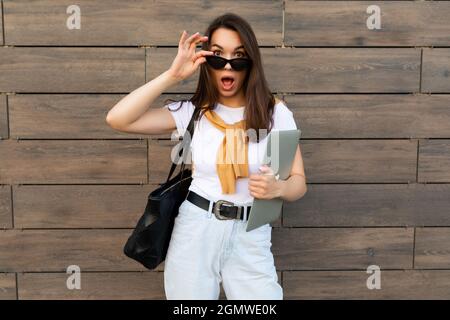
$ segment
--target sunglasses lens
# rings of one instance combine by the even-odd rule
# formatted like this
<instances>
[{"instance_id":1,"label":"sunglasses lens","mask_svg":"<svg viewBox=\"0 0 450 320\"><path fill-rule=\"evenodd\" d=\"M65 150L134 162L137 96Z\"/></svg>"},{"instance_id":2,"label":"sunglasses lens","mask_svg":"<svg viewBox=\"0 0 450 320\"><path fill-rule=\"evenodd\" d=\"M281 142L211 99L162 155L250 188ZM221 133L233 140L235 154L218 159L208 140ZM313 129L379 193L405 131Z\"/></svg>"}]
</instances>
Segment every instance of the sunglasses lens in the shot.
<instances>
[{"instance_id":1,"label":"sunglasses lens","mask_svg":"<svg viewBox=\"0 0 450 320\"><path fill-rule=\"evenodd\" d=\"M230 60L230 62L231 66L234 70L239 71L243 70L251 66L251 59L237 58ZM217 56L207 56L205 57L206 59L208 64L215 69L221 69L227 64L227 60L221 57Z\"/></svg>"},{"instance_id":2,"label":"sunglasses lens","mask_svg":"<svg viewBox=\"0 0 450 320\"><path fill-rule=\"evenodd\" d=\"M251 66L251 60L247 59L243 59L237 58L238 59L233 59L231 63L232 68L238 71L243 70Z\"/></svg>"},{"instance_id":3,"label":"sunglasses lens","mask_svg":"<svg viewBox=\"0 0 450 320\"><path fill-rule=\"evenodd\" d=\"M226 65L226 61L221 58L217 56L206 56L207 63L212 67L215 69L221 69Z\"/></svg>"}]
</instances>

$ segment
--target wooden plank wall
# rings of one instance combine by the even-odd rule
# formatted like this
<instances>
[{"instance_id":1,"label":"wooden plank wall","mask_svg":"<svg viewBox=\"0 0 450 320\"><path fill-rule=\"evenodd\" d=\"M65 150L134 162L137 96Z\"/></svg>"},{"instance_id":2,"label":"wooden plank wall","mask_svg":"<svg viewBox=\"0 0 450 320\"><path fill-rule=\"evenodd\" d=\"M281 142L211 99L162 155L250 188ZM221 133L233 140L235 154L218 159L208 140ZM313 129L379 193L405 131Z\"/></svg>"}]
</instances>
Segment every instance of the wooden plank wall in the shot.
<instances>
[{"instance_id":1,"label":"wooden plank wall","mask_svg":"<svg viewBox=\"0 0 450 320\"><path fill-rule=\"evenodd\" d=\"M203 32L214 17L229 11L239 13L253 25L261 48L266 75L273 92L285 99L302 131L301 144L309 190L302 200L285 204L282 219L273 225L273 247L278 275L287 299L371 299L450 298L450 2L442 1L203 1L197 0L77 1L82 16L80 31L66 28L68 1L44 0L37 1L3 0L1 4L0 51L0 229L0 299L101 299L164 299L162 264L156 271L148 271L122 254L122 247L145 206L146 195L165 179L170 165L170 150L174 144L169 135L151 136L120 133L107 126L105 116L109 109L122 97L167 69L175 56L181 30ZM191 97L198 78L197 74L160 96L151 107L161 107L165 98ZM82 290L67 290L66 267L79 264L82 272ZM369 290L366 285L368 265L378 265L381 270L381 289ZM369 5L377 5L381 10L381 29L369 30L366 25Z\"/></svg>"}]
</instances>

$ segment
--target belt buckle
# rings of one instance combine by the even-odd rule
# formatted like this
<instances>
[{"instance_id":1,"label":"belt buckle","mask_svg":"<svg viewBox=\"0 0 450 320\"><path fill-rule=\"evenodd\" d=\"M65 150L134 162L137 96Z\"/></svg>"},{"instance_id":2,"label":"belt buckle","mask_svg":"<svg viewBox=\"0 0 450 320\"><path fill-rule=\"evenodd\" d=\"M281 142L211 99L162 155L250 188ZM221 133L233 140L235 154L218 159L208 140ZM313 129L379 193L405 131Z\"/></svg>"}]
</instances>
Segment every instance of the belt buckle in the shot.
<instances>
[{"instance_id":1,"label":"belt buckle","mask_svg":"<svg viewBox=\"0 0 450 320\"><path fill-rule=\"evenodd\" d=\"M220 209L222 205L227 205L225 206L233 207L234 205L233 203L225 200L218 200L213 208L213 211L218 220L229 220L234 219L236 218L228 217L224 216L220 214ZM238 209L240 209L239 207Z\"/></svg>"}]
</instances>

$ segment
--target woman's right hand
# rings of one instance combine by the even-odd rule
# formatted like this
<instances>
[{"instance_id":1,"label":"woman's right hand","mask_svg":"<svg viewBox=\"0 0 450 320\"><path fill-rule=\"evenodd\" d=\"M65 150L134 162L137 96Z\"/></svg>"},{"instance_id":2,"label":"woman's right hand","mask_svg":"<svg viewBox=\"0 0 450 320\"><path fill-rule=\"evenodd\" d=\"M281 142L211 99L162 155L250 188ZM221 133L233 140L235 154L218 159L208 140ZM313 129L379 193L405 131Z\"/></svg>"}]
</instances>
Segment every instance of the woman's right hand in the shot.
<instances>
[{"instance_id":1,"label":"woman's right hand","mask_svg":"<svg viewBox=\"0 0 450 320\"><path fill-rule=\"evenodd\" d=\"M205 36L201 36L198 32L188 37L187 33L183 30L179 43L178 49L178 53L168 71L175 78L179 80L183 80L191 76L198 68L202 63L206 62L205 56L215 54L211 51L202 50L195 52L196 47L199 42L208 41L208 38Z\"/></svg>"}]
</instances>

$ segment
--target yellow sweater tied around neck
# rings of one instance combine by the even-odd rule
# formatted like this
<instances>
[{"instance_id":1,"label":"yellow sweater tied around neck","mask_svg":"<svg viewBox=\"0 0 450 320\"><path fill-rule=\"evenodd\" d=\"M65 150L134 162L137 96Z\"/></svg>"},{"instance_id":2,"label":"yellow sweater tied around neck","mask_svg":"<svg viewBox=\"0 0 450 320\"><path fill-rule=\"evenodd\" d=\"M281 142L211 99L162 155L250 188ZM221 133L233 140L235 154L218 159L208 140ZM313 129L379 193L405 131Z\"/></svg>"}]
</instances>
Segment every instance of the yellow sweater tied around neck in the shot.
<instances>
[{"instance_id":1,"label":"yellow sweater tied around neck","mask_svg":"<svg viewBox=\"0 0 450 320\"><path fill-rule=\"evenodd\" d=\"M222 189L222 193L227 194L235 193L235 184L237 178L249 176L248 161L248 145L249 139L245 131L245 119L231 124L225 123L221 117L214 111L207 109L204 114L211 123L213 125L220 130L225 133L225 135L217 153L216 162L216 166ZM279 103L281 100L275 97L275 104Z\"/></svg>"},{"instance_id":2,"label":"yellow sweater tied around neck","mask_svg":"<svg viewBox=\"0 0 450 320\"><path fill-rule=\"evenodd\" d=\"M207 110L204 114L209 121L217 128L222 131L225 135L217 153L216 162L217 173L221 183L222 191L225 194L235 193L235 187L236 179L240 177L249 177L248 162L248 138L245 132L245 119L231 124L225 123L221 117L215 112L211 110Z\"/></svg>"}]
</instances>

